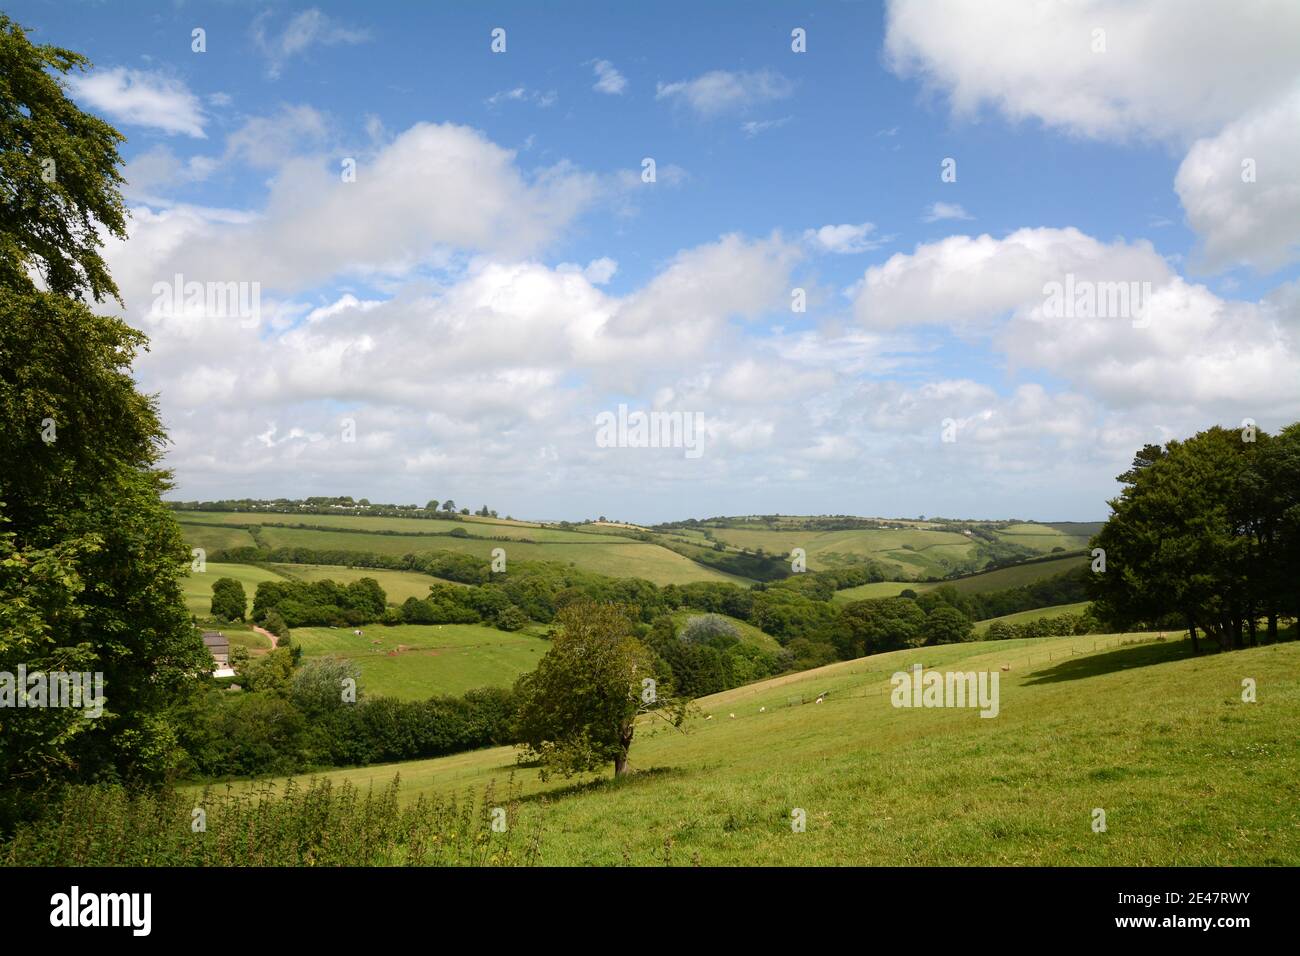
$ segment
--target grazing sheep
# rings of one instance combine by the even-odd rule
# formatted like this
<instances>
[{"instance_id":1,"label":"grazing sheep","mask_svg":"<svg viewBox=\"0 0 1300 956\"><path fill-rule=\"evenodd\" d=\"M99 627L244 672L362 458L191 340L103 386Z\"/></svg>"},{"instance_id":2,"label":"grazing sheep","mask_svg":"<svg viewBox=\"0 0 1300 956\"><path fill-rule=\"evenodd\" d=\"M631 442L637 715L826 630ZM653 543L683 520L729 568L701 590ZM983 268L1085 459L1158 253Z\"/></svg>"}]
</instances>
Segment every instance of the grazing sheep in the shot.
<instances>
[{"instance_id":1,"label":"grazing sheep","mask_svg":"<svg viewBox=\"0 0 1300 956\"><path fill-rule=\"evenodd\" d=\"M815 703L818 704L822 703L825 698L827 692L824 692L816 698Z\"/></svg>"},{"instance_id":2,"label":"grazing sheep","mask_svg":"<svg viewBox=\"0 0 1300 956\"><path fill-rule=\"evenodd\" d=\"M734 711L733 713L729 713L729 717L732 719L736 718L735 717Z\"/></svg>"},{"instance_id":3,"label":"grazing sheep","mask_svg":"<svg viewBox=\"0 0 1300 956\"><path fill-rule=\"evenodd\" d=\"M765 706L764 707L760 707L759 713L760 712L761 713L765 712L766 709Z\"/></svg>"},{"instance_id":4,"label":"grazing sheep","mask_svg":"<svg viewBox=\"0 0 1300 956\"><path fill-rule=\"evenodd\" d=\"M707 721L713 719L713 717L710 713L710 715L706 715L704 719Z\"/></svg>"},{"instance_id":5,"label":"grazing sheep","mask_svg":"<svg viewBox=\"0 0 1300 956\"><path fill-rule=\"evenodd\" d=\"M1001 665L1001 670L1005 672L1011 670L1011 666L1008 662Z\"/></svg>"}]
</instances>

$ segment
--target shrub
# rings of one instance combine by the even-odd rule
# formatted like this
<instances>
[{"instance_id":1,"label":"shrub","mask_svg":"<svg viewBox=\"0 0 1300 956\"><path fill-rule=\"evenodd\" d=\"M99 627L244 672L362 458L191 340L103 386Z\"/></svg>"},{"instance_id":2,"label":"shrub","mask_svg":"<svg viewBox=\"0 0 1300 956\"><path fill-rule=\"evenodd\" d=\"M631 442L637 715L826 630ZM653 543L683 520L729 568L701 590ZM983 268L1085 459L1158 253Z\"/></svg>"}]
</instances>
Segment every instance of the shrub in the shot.
<instances>
[{"instance_id":1,"label":"shrub","mask_svg":"<svg viewBox=\"0 0 1300 956\"><path fill-rule=\"evenodd\" d=\"M527 616L518 608L512 605L497 615L494 621L494 626L502 631L512 632L520 630L529 623Z\"/></svg>"},{"instance_id":2,"label":"shrub","mask_svg":"<svg viewBox=\"0 0 1300 956\"><path fill-rule=\"evenodd\" d=\"M725 645L739 640L739 631L728 619L716 614L704 614L690 617L682 628L679 636L682 641L693 644L715 644L720 641Z\"/></svg>"}]
</instances>

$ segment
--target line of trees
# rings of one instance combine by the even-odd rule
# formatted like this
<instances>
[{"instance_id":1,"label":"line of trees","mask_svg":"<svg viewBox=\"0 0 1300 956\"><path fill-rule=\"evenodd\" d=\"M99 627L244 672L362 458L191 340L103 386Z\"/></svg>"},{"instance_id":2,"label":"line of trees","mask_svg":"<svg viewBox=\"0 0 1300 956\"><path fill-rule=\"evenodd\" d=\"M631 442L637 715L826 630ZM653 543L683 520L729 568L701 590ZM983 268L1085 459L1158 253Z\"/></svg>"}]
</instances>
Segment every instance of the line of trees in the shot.
<instances>
[{"instance_id":1,"label":"line of trees","mask_svg":"<svg viewBox=\"0 0 1300 956\"><path fill-rule=\"evenodd\" d=\"M169 501L166 506L175 511L308 514L342 514L456 520L471 513L469 508L458 508L452 498L442 502L432 498L422 507L416 504L374 503L365 498L355 499L350 496L318 496L301 499L226 499L211 501ZM481 517L497 517L499 512L484 505L472 514Z\"/></svg>"},{"instance_id":2,"label":"line of trees","mask_svg":"<svg viewBox=\"0 0 1300 956\"><path fill-rule=\"evenodd\" d=\"M267 774L292 774L320 768L428 758L513 742L516 705L511 689L489 688L470 691L460 696L437 696L421 701L405 701L390 697L345 693L348 681L359 682L360 674L354 662L338 658L312 659L295 668L291 651L280 648L241 667L242 693L228 694L220 681L195 685L173 711L184 756L177 766L181 777L206 779Z\"/></svg>"}]
</instances>

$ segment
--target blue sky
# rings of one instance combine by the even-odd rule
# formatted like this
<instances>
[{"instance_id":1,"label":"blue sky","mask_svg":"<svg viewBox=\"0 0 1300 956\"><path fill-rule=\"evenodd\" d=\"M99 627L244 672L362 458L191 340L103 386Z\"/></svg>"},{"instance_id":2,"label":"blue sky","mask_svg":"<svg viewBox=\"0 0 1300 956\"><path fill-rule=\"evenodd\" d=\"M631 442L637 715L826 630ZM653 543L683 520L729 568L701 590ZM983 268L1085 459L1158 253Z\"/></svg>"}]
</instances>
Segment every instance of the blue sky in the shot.
<instances>
[{"instance_id":1,"label":"blue sky","mask_svg":"<svg viewBox=\"0 0 1300 956\"><path fill-rule=\"evenodd\" d=\"M108 249L131 319L155 341L137 374L160 398L175 443L169 457L182 498L339 493L410 502L441 496L542 519L604 514L637 521L755 512L1092 519L1102 517L1117 474L1138 446L1249 417L1268 429L1298 418L1296 109L1300 64L1282 41L1298 23L1289 4L1215 5L1192 27L1172 2L1124 3L1058 3L1030 22L1011 4L574 4L125 4L13 3L7 11L38 39L86 52L96 67L72 92L126 133L132 238ZM1061 322L1043 313L1043 285L1071 273L1092 281L1152 283L1151 329L1106 316ZM672 449L596 447L593 417L618 405L700 416L709 438L699 460ZM158 315L152 285L178 272L201 282L258 282L262 314L252 323L191 309ZM344 157L357 160L357 182L339 182ZM791 29L807 30L807 53L791 51ZM807 290L807 312L790 312L793 288ZM657 182L640 181L643 158L656 160ZM1238 167L1248 155L1259 178L1243 184ZM943 159L956 159L956 182L940 181ZM506 52L489 49L495 27L506 29ZM206 52L192 52L192 29L206 30ZM354 421L355 440L340 438L339 420Z\"/></svg>"}]
</instances>

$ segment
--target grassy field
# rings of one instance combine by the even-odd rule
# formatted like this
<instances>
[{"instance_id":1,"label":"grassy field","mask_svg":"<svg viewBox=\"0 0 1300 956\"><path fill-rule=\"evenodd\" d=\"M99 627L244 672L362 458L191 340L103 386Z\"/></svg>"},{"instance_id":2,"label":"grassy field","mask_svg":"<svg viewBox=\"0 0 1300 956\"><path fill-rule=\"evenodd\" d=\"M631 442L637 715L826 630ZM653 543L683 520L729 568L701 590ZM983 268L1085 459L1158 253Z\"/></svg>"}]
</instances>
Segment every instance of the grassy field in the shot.
<instances>
[{"instance_id":1,"label":"grassy field","mask_svg":"<svg viewBox=\"0 0 1300 956\"><path fill-rule=\"evenodd\" d=\"M406 800L421 792L461 790L513 777L526 793L512 826L543 827L542 861L551 864L651 864L1118 865L1300 865L1300 642L1192 658L1187 640L1152 642L1150 634L967 644L885 654L764 682L705 699L684 732L647 722L633 745L631 777L540 781L535 770L517 768L510 747L438 759L333 772L331 778L381 786L400 773ZM1000 714L987 720L971 709L891 707L889 674L913 664L1000 672ZM1259 703L1241 702L1242 676L1258 681ZM1106 833L1092 832L1094 807L1106 810ZM806 832L791 832L794 809L806 813ZM806 703L825 691L824 704Z\"/></svg>"},{"instance_id":2,"label":"grassy field","mask_svg":"<svg viewBox=\"0 0 1300 956\"><path fill-rule=\"evenodd\" d=\"M606 535L578 535L586 540L575 542L566 541L540 544L445 536L411 536L271 527L262 531L262 540L270 547L303 547L363 551L391 555L444 550L477 556L488 564L493 548L504 547L508 560L552 561L616 577L640 577L661 585L699 581L729 581L749 583L743 579L707 568L657 545Z\"/></svg>"},{"instance_id":3,"label":"grassy field","mask_svg":"<svg viewBox=\"0 0 1300 956\"><path fill-rule=\"evenodd\" d=\"M950 584L962 593L980 593L1026 585L1087 565L1090 560L1087 556L1076 555L1052 559L1048 559L1006 567L940 583Z\"/></svg>"},{"instance_id":4,"label":"grassy field","mask_svg":"<svg viewBox=\"0 0 1300 956\"><path fill-rule=\"evenodd\" d=\"M212 550L256 543L242 525L264 525L256 537L267 546L363 551L395 556L439 550L469 554L488 562L494 548L505 547L508 560L553 561L616 577L641 577L661 585L697 581L729 581L746 586L752 581L698 563L665 547L686 543L708 547L704 528L683 528L650 533L650 540L638 540L624 532L645 532L632 526L595 523L567 527L464 515L460 521L370 516L186 511L177 514L190 545ZM797 547L805 550L809 570L841 567L872 560L884 565L899 580L944 576L968 566L977 553L976 541L961 532L916 521L887 523L906 527L867 527L828 531L800 530L798 516L779 519L772 528L756 521L752 527L708 527L708 534L732 550L759 551L784 557ZM1004 540L1045 555L1055 548L1079 549L1086 544L1091 525L1018 523L993 529ZM308 528L276 527L295 524L312 525Z\"/></svg>"},{"instance_id":5,"label":"grassy field","mask_svg":"<svg viewBox=\"0 0 1300 956\"><path fill-rule=\"evenodd\" d=\"M308 565L274 564L269 566L283 577L307 581L332 580L347 584L366 577L375 579L385 591L388 602L400 605L410 597L423 598L428 597L430 585L440 583L461 586L460 584L417 572L362 568L350 568L333 565Z\"/></svg>"},{"instance_id":6,"label":"grassy field","mask_svg":"<svg viewBox=\"0 0 1300 956\"><path fill-rule=\"evenodd\" d=\"M861 529L834 531L796 531L753 529L716 528L711 530L716 539L731 547L787 555L796 547L805 549L808 569L819 570L846 565L869 558L891 567L903 576L945 574L958 562L974 553L974 545L966 536L953 532L918 529Z\"/></svg>"},{"instance_id":7,"label":"grassy field","mask_svg":"<svg viewBox=\"0 0 1300 956\"><path fill-rule=\"evenodd\" d=\"M834 602L841 604L871 598L896 597L906 588L918 593L948 584L965 593L979 593L1021 586L1045 579L1086 564L1089 558L1076 555L1055 559L1049 558L938 582L920 582L898 581L875 582L837 591L833 597Z\"/></svg>"},{"instance_id":8,"label":"grassy field","mask_svg":"<svg viewBox=\"0 0 1300 956\"><path fill-rule=\"evenodd\" d=\"M543 542L560 541L585 543L600 532L600 526L585 526L592 530L585 533L520 522L498 519L463 516L458 520L449 520L327 514L290 514L262 512L177 512L183 523L216 528L254 524L269 525L305 525L365 531L394 531L423 536L439 536L448 534L456 528L476 537L505 537ZM613 537L607 530L605 537Z\"/></svg>"},{"instance_id":9,"label":"grassy field","mask_svg":"<svg viewBox=\"0 0 1300 956\"><path fill-rule=\"evenodd\" d=\"M1069 551L1085 549L1091 535L1070 530L1062 530L1063 526L1022 523L997 529L996 534L1002 539L1031 549L1041 554L1049 553L1055 546Z\"/></svg>"},{"instance_id":10,"label":"grassy field","mask_svg":"<svg viewBox=\"0 0 1300 956\"><path fill-rule=\"evenodd\" d=\"M193 572L182 582L187 607L191 613L202 617L210 615L213 582L223 577L234 578L243 584L247 599L247 611L251 611L252 603L257 584L263 581L285 580L281 574L257 566L208 562L204 573Z\"/></svg>"},{"instance_id":11,"label":"grassy field","mask_svg":"<svg viewBox=\"0 0 1300 956\"><path fill-rule=\"evenodd\" d=\"M187 545L193 548L202 548L209 552L224 549L256 546L251 534L241 528L224 526L207 522L191 522L187 520L181 520L180 527Z\"/></svg>"},{"instance_id":12,"label":"grassy field","mask_svg":"<svg viewBox=\"0 0 1300 956\"><path fill-rule=\"evenodd\" d=\"M1089 608L1091 602L1086 601L1052 606L1018 612L976 622L974 628L977 634L987 630L989 626L995 622L1001 622L1009 624L1019 624L1040 619L1050 619L1071 614L1081 614Z\"/></svg>"},{"instance_id":13,"label":"grassy field","mask_svg":"<svg viewBox=\"0 0 1300 956\"><path fill-rule=\"evenodd\" d=\"M929 583L900 581L887 581L885 582L874 582L842 590L835 592L832 599L834 603L843 604L873 598L897 597L904 590L910 589L918 594L938 585Z\"/></svg>"},{"instance_id":14,"label":"grassy field","mask_svg":"<svg viewBox=\"0 0 1300 956\"><path fill-rule=\"evenodd\" d=\"M510 633L480 625L436 625L362 626L362 637L355 636L352 628L296 628L292 638L302 646L304 657L337 656L353 660L361 670L360 689L366 693L418 700L441 694L459 695L472 688L511 685L518 676L534 668L550 645L546 640L523 633Z\"/></svg>"}]
</instances>

